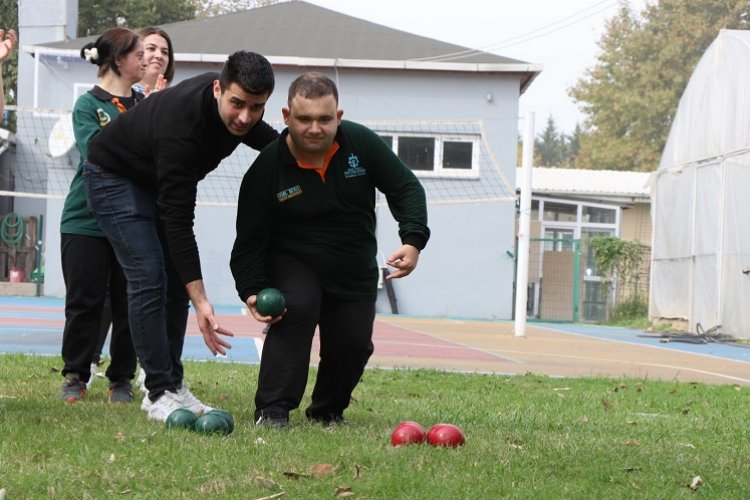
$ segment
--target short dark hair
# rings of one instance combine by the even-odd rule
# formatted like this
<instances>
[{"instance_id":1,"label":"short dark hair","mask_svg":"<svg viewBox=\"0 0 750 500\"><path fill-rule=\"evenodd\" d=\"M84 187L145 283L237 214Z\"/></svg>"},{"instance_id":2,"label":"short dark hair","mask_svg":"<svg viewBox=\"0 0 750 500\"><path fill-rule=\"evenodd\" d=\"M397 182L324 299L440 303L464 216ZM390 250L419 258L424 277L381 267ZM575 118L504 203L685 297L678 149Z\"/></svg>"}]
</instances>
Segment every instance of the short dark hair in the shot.
<instances>
[{"instance_id":1,"label":"short dark hair","mask_svg":"<svg viewBox=\"0 0 750 500\"><path fill-rule=\"evenodd\" d=\"M270 95L273 91L275 83L273 70L271 65L267 59L259 54L252 52L241 50L230 55L222 68L219 78L220 85L222 92L228 88L232 83L236 83L240 85L245 92L256 95L262 95L266 94Z\"/></svg>"},{"instance_id":2,"label":"short dark hair","mask_svg":"<svg viewBox=\"0 0 750 500\"><path fill-rule=\"evenodd\" d=\"M338 91L334 82L328 77L321 73L313 72L308 72L296 78L290 85L288 95L288 105L290 105L293 98L298 95L302 97L312 99L332 95L338 105Z\"/></svg>"},{"instance_id":3,"label":"short dark hair","mask_svg":"<svg viewBox=\"0 0 750 500\"><path fill-rule=\"evenodd\" d=\"M169 61L163 75L167 82L172 83L174 77L175 71L174 51L171 39L165 31L159 27L149 26L141 29L137 32L142 40L151 35L157 35L163 38L167 43Z\"/></svg>"},{"instance_id":4,"label":"short dark hair","mask_svg":"<svg viewBox=\"0 0 750 500\"><path fill-rule=\"evenodd\" d=\"M125 57L136 48L140 40L137 34L127 28L115 27L107 30L99 36L95 42L90 42L83 46L80 52L82 58L100 67L97 76L101 77L111 69L116 75L120 76L121 74L117 64L117 59L121 57ZM92 53L93 48L97 50Z\"/></svg>"}]
</instances>

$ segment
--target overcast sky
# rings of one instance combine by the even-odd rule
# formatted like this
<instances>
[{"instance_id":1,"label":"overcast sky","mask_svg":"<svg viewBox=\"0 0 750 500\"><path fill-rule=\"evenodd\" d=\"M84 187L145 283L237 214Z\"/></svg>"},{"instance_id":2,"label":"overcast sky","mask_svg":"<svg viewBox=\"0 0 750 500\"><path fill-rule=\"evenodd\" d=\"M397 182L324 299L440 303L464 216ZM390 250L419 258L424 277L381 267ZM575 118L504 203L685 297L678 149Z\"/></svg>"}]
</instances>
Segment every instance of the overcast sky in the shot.
<instances>
[{"instance_id":1,"label":"overcast sky","mask_svg":"<svg viewBox=\"0 0 750 500\"><path fill-rule=\"evenodd\" d=\"M529 62L543 65L543 71L522 96L520 102L520 117L532 111L535 116L535 129L537 133L543 129L549 115L553 117L561 131L570 132L584 119L577 106L567 94L567 90L595 63L599 41L603 32L606 20L616 15L622 0L457 0L447 1L425 0L306 0L317 5L373 22L412 33ZM640 12L648 0L630 0L629 3L636 12Z\"/></svg>"}]
</instances>

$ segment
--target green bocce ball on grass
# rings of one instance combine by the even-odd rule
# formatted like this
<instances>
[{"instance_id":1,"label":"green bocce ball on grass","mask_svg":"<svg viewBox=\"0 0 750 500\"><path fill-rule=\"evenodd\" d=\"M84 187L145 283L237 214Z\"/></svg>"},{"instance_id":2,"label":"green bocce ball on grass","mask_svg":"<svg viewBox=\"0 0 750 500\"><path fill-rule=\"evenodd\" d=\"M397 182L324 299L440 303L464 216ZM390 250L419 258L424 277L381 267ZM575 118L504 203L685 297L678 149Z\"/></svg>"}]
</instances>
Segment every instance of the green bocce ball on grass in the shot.
<instances>
[{"instance_id":1,"label":"green bocce ball on grass","mask_svg":"<svg viewBox=\"0 0 750 500\"><path fill-rule=\"evenodd\" d=\"M174 410L168 417L166 421L166 427L170 429L175 428L192 429L199 418L191 411L187 409L181 408L180 409Z\"/></svg>"},{"instance_id":2,"label":"green bocce ball on grass","mask_svg":"<svg viewBox=\"0 0 750 500\"><path fill-rule=\"evenodd\" d=\"M222 416L214 412L207 412L196 420L194 425L194 429L197 433L204 434L221 434L226 435L230 433L229 429L229 425L226 419Z\"/></svg>"},{"instance_id":3,"label":"green bocce ball on grass","mask_svg":"<svg viewBox=\"0 0 750 500\"><path fill-rule=\"evenodd\" d=\"M227 411L219 409L214 409L206 413L207 415L210 414L217 415L224 419L227 424L228 430L227 434L233 432L234 428L234 421L232 415Z\"/></svg>"},{"instance_id":4,"label":"green bocce ball on grass","mask_svg":"<svg viewBox=\"0 0 750 500\"><path fill-rule=\"evenodd\" d=\"M282 315L286 307L284 296L278 289L269 287L262 290L256 295L256 308L259 313L264 316L269 316L276 317Z\"/></svg>"}]
</instances>

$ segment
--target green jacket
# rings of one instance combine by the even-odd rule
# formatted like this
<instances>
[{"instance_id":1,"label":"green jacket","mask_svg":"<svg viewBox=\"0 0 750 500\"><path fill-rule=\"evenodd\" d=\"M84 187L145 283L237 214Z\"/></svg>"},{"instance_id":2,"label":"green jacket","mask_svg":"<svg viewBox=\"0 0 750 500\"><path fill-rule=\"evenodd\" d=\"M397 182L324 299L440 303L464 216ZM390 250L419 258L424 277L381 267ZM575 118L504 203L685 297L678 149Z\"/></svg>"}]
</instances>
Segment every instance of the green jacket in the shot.
<instances>
[{"instance_id":1,"label":"green jacket","mask_svg":"<svg viewBox=\"0 0 750 500\"><path fill-rule=\"evenodd\" d=\"M333 297L346 300L375 300L377 292L376 190L384 193L391 213L399 224L399 234L403 243L412 245L421 250L428 242L427 212L424 189L412 171L404 164L375 132L359 124L343 120L335 138L340 147L329 163L324 178L316 171L299 167L286 144L287 130L283 131L281 137L264 149L244 176L239 195L237 221L237 235L230 262L238 294L243 301L268 285L267 256L277 253L289 255L309 265L317 274L325 291ZM388 253L395 249L384 249Z\"/></svg>"},{"instance_id":2,"label":"green jacket","mask_svg":"<svg viewBox=\"0 0 750 500\"><path fill-rule=\"evenodd\" d=\"M113 100L113 96L96 85L94 88L79 97L74 106L72 118L76 147L80 156L80 161L77 168L64 204L60 226L61 233L76 234L99 237L104 237L94 217L90 212L87 206L85 184L82 175L82 165L87 158L89 141L105 126L118 116L121 112ZM143 98L142 94L134 92L131 98L123 100L122 105L129 108Z\"/></svg>"}]
</instances>

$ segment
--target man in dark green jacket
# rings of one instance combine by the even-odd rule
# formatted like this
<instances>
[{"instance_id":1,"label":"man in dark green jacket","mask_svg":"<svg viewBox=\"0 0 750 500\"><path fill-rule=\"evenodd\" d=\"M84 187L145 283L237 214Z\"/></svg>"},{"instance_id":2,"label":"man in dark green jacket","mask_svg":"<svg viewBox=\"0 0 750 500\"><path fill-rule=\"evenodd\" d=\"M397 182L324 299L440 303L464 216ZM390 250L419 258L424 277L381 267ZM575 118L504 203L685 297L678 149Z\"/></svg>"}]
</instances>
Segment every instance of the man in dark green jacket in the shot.
<instances>
[{"instance_id":1,"label":"man in dark green jacket","mask_svg":"<svg viewBox=\"0 0 750 500\"><path fill-rule=\"evenodd\" d=\"M282 110L287 129L261 153L243 179L238 202L237 235L232 253L231 266L238 292L256 320L270 324L264 345L255 402L255 423L275 427L287 427L289 411L298 408L306 386L312 341L316 326L320 332L320 364L311 404L305 411L308 419L325 423L343 422L343 413L373 351L372 336L378 278L375 201L376 189L384 193L394 218L398 221L402 244L385 263L396 269L388 278L398 278L411 274L429 237L424 189L412 172L375 133L362 125L341 120L336 86L329 78L315 72L298 77L289 88L288 107ZM287 311L280 317L263 316L256 308L257 293L266 286L280 289L286 299Z\"/></svg>"}]
</instances>

